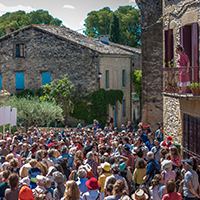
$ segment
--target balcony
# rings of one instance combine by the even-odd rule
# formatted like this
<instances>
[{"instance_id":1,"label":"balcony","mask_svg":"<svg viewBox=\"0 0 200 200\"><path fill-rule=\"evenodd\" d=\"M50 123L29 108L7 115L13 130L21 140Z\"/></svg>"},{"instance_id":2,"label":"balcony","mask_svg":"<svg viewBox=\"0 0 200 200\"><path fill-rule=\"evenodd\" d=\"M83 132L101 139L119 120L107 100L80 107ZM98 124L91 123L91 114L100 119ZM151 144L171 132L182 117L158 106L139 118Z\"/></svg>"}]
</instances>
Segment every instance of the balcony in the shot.
<instances>
[{"instance_id":1,"label":"balcony","mask_svg":"<svg viewBox=\"0 0 200 200\"><path fill-rule=\"evenodd\" d=\"M164 68L162 69L161 78L162 81L161 86L162 94L168 96L173 96L179 98L192 98L196 97L198 99L200 96L200 81L199 79L200 67L192 67L192 66L188 68L187 67L175 68Z\"/></svg>"}]
</instances>

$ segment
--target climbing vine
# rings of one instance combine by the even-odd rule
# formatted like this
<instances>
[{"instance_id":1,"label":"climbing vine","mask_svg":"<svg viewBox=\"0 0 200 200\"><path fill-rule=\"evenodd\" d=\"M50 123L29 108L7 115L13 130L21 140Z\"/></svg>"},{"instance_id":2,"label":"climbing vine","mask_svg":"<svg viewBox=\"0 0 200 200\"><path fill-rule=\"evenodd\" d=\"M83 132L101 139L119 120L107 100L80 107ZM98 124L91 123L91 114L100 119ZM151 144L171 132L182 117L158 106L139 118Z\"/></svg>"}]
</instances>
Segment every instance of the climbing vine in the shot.
<instances>
[{"instance_id":1,"label":"climbing vine","mask_svg":"<svg viewBox=\"0 0 200 200\"><path fill-rule=\"evenodd\" d=\"M86 100L77 102L74 107L73 111L69 114L73 117L80 120L84 120L85 122L86 123L91 124L93 121L93 119L97 119L100 123L100 124L104 125L107 123L108 119L108 105L114 106L117 101L121 102L122 104L123 96L123 92L120 90L109 90L107 91L103 89L100 89L89 94L86 98Z\"/></svg>"}]
</instances>

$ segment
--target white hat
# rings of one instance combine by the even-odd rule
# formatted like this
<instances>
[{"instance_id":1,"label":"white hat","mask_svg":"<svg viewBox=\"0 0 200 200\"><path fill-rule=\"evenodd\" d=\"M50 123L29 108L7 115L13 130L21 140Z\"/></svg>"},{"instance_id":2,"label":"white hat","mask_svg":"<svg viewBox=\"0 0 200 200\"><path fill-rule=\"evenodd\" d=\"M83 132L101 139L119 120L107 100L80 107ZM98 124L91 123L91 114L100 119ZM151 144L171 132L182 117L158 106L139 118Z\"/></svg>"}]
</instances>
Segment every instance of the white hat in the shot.
<instances>
[{"instance_id":1,"label":"white hat","mask_svg":"<svg viewBox=\"0 0 200 200\"><path fill-rule=\"evenodd\" d=\"M141 200L139 199L144 200L148 199L148 195L141 189L139 189L135 191L135 193L131 196L133 200Z\"/></svg>"},{"instance_id":2,"label":"white hat","mask_svg":"<svg viewBox=\"0 0 200 200\"><path fill-rule=\"evenodd\" d=\"M45 177L42 175L37 175L36 177L37 181L41 183L41 184L45 184L46 182L46 177Z\"/></svg>"},{"instance_id":3,"label":"white hat","mask_svg":"<svg viewBox=\"0 0 200 200\"><path fill-rule=\"evenodd\" d=\"M30 185L30 179L27 177L24 178L19 181L20 184L25 185L29 187Z\"/></svg>"},{"instance_id":4,"label":"white hat","mask_svg":"<svg viewBox=\"0 0 200 200\"><path fill-rule=\"evenodd\" d=\"M172 170L172 164L171 160L165 160L161 162L161 169L164 170L170 170L168 171Z\"/></svg>"}]
</instances>

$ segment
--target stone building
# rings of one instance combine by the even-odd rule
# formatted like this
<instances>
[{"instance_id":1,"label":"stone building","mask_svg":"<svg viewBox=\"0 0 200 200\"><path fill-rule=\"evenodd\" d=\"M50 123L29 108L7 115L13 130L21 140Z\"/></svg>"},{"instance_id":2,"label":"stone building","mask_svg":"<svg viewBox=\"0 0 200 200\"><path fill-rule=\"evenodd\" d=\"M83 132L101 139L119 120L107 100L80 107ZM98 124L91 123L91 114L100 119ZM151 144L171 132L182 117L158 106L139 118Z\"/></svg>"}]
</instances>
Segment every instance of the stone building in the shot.
<instances>
[{"instance_id":1,"label":"stone building","mask_svg":"<svg viewBox=\"0 0 200 200\"><path fill-rule=\"evenodd\" d=\"M199 83L199 76L200 42L200 1L176 0L163 0L163 24L164 28L163 33L163 54L166 63L172 59L175 63L178 59L178 55L174 52L177 44L181 44L184 48L185 52L188 56L190 60L190 68L189 70L190 82ZM178 68L173 68L169 69L167 65L164 65L165 69L163 69L163 108L164 130L166 136L171 135L174 137L174 141L178 143L182 146L183 154L184 157L193 155L195 156L200 154L199 144L200 140L200 96L194 96L188 88L187 94L179 94L175 89L176 85L171 92L165 92L165 86L166 82L165 81L166 75L175 75L174 83L176 83L176 77L178 80L179 73Z\"/></svg>"},{"instance_id":2,"label":"stone building","mask_svg":"<svg viewBox=\"0 0 200 200\"><path fill-rule=\"evenodd\" d=\"M16 31L9 29L8 34L0 38L0 89L6 90L10 93L15 93L18 91L25 89L30 89L35 90L54 79L59 77L64 74L68 74L73 84L80 84L87 88L88 92L91 92L100 88L111 89L122 89L124 93L124 104L117 104L115 115L116 125L120 125L120 123L125 123L127 118L132 119L131 115L133 106L131 96L132 89L130 81L130 71L134 65L136 69L140 68L140 50L138 49L116 44L107 41L103 37L99 40L80 34L69 29L68 28L44 25L31 25ZM98 76L101 72L103 78L99 79ZM110 110L111 114L113 114L111 108Z\"/></svg>"},{"instance_id":3,"label":"stone building","mask_svg":"<svg viewBox=\"0 0 200 200\"><path fill-rule=\"evenodd\" d=\"M141 12L141 40L142 62L142 121L143 125L149 124L152 130L155 131L157 127L157 123L163 120L163 103L161 91L161 71L163 64L163 46L162 44L163 40L162 27L163 29L162 23L155 23L162 15L162 0L136 0Z\"/></svg>"}]
</instances>

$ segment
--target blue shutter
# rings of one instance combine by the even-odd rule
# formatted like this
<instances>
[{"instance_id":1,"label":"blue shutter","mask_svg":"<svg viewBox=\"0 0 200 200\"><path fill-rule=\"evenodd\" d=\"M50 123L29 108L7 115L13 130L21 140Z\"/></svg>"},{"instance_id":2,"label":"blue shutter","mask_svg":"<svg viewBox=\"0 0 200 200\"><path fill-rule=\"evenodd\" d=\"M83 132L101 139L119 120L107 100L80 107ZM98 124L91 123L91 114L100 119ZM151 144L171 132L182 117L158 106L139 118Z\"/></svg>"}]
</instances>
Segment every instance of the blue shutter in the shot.
<instances>
[{"instance_id":1,"label":"blue shutter","mask_svg":"<svg viewBox=\"0 0 200 200\"><path fill-rule=\"evenodd\" d=\"M51 80L51 73L42 73L42 85L49 84L50 84Z\"/></svg>"},{"instance_id":2,"label":"blue shutter","mask_svg":"<svg viewBox=\"0 0 200 200\"><path fill-rule=\"evenodd\" d=\"M107 81L108 75L108 71L106 69L105 74L105 85L106 89L108 86Z\"/></svg>"},{"instance_id":3,"label":"blue shutter","mask_svg":"<svg viewBox=\"0 0 200 200\"><path fill-rule=\"evenodd\" d=\"M16 73L15 76L15 83L16 89L24 89L24 73Z\"/></svg>"},{"instance_id":4,"label":"blue shutter","mask_svg":"<svg viewBox=\"0 0 200 200\"><path fill-rule=\"evenodd\" d=\"M125 86L124 82L125 80L125 70L122 70L122 86Z\"/></svg>"},{"instance_id":5,"label":"blue shutter","mask_svg":"<svg viewBox=\"0 0 200 200\"><path fill-rule=\"evenodd\" d=\"M0 75L0 90L2 90L2 75Z\"/></svg>"}]
</instances>

